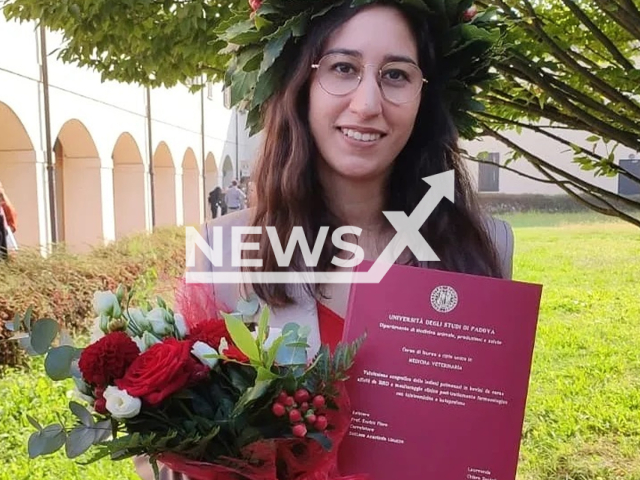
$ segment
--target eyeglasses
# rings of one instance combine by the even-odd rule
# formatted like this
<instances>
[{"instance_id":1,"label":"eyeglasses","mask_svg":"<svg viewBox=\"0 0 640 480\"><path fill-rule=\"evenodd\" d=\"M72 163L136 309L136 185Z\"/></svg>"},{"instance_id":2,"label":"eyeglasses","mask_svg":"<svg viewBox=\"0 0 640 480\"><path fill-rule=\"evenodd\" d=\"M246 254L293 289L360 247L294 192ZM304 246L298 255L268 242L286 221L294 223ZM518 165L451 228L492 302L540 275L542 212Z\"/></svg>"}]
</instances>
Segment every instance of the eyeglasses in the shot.
<instances>
[{"instance_id":1,"label":"eyeglasses","mask_svg":"<svg viewBox=\"0 0 640 480\"><path fill-rule=\"evenodd\" d=\"M346 54L337 53L324 56L317 64L313 64L311 68L317 70L317 78L320 85L327 93L338 96L346 95L354 91L359 86L364 75L364 70L367 65L363 65L357 58ZM428 83L419 67L412 63L400 61L384 64L377 72L377 82L385 99L395 104L401 104L410 102L420 93L423 85Z\"/></svg>"}]
</instances>

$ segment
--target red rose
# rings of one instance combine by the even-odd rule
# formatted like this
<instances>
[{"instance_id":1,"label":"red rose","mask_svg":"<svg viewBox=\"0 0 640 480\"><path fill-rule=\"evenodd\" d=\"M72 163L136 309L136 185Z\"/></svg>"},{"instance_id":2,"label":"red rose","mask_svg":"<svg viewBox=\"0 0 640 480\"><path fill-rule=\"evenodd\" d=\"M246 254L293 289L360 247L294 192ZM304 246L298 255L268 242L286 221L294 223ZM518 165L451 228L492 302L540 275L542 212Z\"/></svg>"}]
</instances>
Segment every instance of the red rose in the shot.
<instances>
[{"instance_id":1,"label":"red rose","mask_svg":"<svg viewBox=\"0 0 640 480\"><path fill-rule=\"evenodd\" d=\"M256 11L260 8L262 1L263 0L249 0L249 4L251 9L255 12Z\"/></svg>"},{"instance_id":2,"label":"red rose","mask_svg":"<svg viewBox=\"0 0 640 480\"><path fill-rule=\"evenodd\" d=\"M188 339L192 342L200 341L218 350L221 338L226 338L228 342L231 342L231 338L227 330L224 320L212 319L197 323L191 330Z\"/></svg>"},{"instance_id":3,"label":"red rose","mask_svg":"<svg viewBox=\"0 0 640 480\"><path fill-rule=\"evenodd\" d=\"M86 347L81 354L78 364L83 377L87 383L103 387L112 384L114 380L122 378L130 365L137 359L140 354L139 349L135 343L126 333L120 331L106 335L96 342Z\"/></svg>"},{"instance_id":4,"label":"red rose","mask_svg":"<svg viewBox=\"0 0 640 480\"><path fill-rule=\"evenodd\" d=\"M130 366L123 378L115 382L116 386L122 390L126 390L129 395L140 398L150 406L156 406L169 396L190 384L202 378L204 373L208 368L196 360L191 354L192 341L179 341L174 338L167 338L162 342L152 346L138 357Z\"/></svg>"}]
</instances>

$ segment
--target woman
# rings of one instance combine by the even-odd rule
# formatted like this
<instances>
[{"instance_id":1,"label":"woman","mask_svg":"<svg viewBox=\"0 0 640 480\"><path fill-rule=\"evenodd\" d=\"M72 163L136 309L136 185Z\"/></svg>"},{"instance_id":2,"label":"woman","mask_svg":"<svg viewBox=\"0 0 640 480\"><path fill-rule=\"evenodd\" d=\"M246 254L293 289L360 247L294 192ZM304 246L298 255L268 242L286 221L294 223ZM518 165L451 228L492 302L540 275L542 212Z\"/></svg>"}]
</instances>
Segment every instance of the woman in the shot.
<instances>
[{"instance_id":1,"label":"woman","mask_svg":"<svg viewBox=\"0 0 640 480\"><path fill-rule=\"evenodd\" d=\"M422 178L450 170L455 170L455 204L443 199L420 231L442 261L420 266L497 277L511 277L512 235L507 224L481 216L463 164L458 153L456 127L444 102L427 21L393 2L350 9L348 3L318 18L290 59L290 74L266 105L262 145L254 176L259 203L251 209L228 215L207 224L201 233L215 249L213 227L223 227L222 247L224 264L216 267L198 250L194 271L223 272L239 269L231 265L232 253L238 241L232 241L231 226L275 227L284 246L294 226L302 226L312 250L320 226L329 225L331 230L346 224L363 229L360 237L342 238L363 248L366 259L375 260L396 233L382 211L403 211L409 215L429 189ZM279 327L292 320L311 327L309 342L312 355L321 343L335 344L339 341L350 285L218 284L210 286L217 299L228 305L236 305L237 299L253 290L272 310L272 325ZM262 267L243 268L265 272L280 270L266 233L254 239L259 249L245 253L262 260ZM347 257L332 246L330 230L316 269L320 271L340 270L330 263L335 254ZM305 270L300 251L296 249L290 269ZM405 251L396 262L419 265L409 250Z\"/></svg>"}]
</instances>

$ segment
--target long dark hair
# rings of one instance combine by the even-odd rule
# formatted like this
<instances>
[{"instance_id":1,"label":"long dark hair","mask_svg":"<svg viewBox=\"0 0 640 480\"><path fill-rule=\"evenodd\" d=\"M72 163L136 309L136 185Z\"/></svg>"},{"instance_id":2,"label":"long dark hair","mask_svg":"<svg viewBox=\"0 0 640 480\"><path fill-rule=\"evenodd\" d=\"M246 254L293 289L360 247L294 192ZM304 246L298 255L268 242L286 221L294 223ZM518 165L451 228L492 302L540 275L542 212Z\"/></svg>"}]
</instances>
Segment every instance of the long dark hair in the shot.
<instances>
[{"instance_id":1,"label":"long dark hair","mask_svg":"<svg viewBox=\"0 0 640 480\"><path fill-rule=\"evenodd\" d=\"M438 63L428 21L422 15L396 3L390 4L401 11L411 26L418 45L419 65L430 83L423 89L421 102L412 134L394 163L388 182L385 210L402 211L409 215L430 188L421 178L453 169L455 173L455 204L443 199L421 229L422 235L440 258L440 262L429 262L425 267L496 277L502 276L495 248L486 230L468 173L459 155L457 131L443 99L443 80L438 77ZM331 260L338 250L330 243L332 230L342 225L330 210L317 174L314 159L318 154L308 124L308 97L312 63L318 61L326 40L340 26L366 7L351 8L346 1L342 6L321 17L310 26L304 42L298 46L291 46L283 52L290 67L281 87L271 99L265 109L263 139L254 172L258 201L252 219L252 226L275 227L282 245L286 245L294 226L301 226L310 242L315 241L321 226L329 226L329 234L317 266L317 271L330 271ZM290 267L279 267L267 235L252 240L259 243L259 250L248 253L250 257L262 259L262 267L251 269L265 272L289 270L301 271L308 270L297 247ZM293 302L290 292L285 284L254 283L252 288L264 300L275 307ZM306 285L308 293L321 294L321 287Z\"/></svg>"}]
</instances>

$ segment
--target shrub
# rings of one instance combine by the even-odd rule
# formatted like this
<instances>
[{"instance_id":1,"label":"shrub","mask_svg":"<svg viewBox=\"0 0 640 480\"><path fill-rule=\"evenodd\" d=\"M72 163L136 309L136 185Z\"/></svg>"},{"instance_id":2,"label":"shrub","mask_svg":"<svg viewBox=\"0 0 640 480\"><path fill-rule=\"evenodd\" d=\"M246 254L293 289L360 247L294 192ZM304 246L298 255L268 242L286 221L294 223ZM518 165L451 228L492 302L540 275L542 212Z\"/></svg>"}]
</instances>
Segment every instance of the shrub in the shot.
<instances>
[{"instance_id":1,"label":"shrub","mask_svg":"<svg viewBox=\"0 0 640 480\"><path fill-rule=\"evenodd\" d=\"M36 250L23 249L7 262L0 262L0 343L0 366L24 364L24 358L14 341L5 341L12 334L5 329L4 322L13 319L17 313L22 314L32 305L35 318L48 317L56 319L73 333L84 333L93 317L92 306L93 293L98 290L115 289L120 282L136 288L139 298L150 298L163 285L171 285L168 281L181 275L184 268L184 231L180 228L164 228L150 234L142 233L94 249L86 254L71 254L62 246L57 246L52 254L44 258Z\"/></svg>"}]
</instances>

